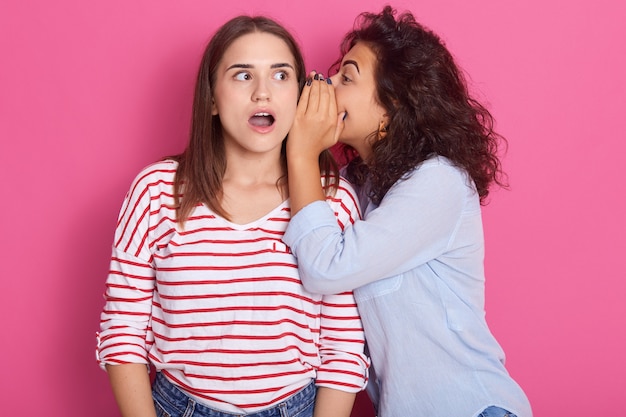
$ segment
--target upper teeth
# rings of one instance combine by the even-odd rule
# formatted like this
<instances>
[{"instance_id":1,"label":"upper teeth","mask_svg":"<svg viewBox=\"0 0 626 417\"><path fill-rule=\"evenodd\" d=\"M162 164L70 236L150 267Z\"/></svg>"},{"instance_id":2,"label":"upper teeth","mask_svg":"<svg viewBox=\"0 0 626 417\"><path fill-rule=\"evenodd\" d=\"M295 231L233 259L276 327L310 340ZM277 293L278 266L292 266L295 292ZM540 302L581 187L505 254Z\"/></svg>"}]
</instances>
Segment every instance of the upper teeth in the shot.
<instances>
[{"instance_id":1,"label":"upper teeth","mask_svg":"<svg viewBox=\"0 0 626 417\"><path fill-rule=\"evenodd\" d=\"M255 113L255 116L262 116L266 117L271 115L268 113L263 112L261 113Z\"/></svg>"}]
</instances>

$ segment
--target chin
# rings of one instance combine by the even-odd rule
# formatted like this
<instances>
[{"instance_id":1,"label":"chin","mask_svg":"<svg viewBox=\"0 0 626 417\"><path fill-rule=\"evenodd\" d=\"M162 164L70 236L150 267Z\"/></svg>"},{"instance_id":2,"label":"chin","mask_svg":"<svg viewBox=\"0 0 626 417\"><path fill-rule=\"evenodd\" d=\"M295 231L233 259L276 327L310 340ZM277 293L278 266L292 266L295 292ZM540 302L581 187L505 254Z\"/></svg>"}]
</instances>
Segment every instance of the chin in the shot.
<instances>
[{"instance_id":1,"label":"chin","mask_svg":"<svg viewBox=\"0 0 626 417\"><path fill-rule=\"evenodd\" d=\"M354 147L354 145L357 141L356 142L353 138L347 137L342 137L344 136L340 137L339 136L338 142L343 143L341 144L346 145Z\"/></svg>"}]
</instances>

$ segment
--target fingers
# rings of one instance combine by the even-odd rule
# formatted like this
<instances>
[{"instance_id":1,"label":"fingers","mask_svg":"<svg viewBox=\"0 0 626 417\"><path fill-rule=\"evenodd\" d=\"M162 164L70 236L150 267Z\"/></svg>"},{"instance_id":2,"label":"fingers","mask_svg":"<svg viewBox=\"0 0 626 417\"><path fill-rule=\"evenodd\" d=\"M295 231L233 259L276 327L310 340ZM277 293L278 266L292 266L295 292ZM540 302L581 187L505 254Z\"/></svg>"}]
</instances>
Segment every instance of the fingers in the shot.
<instances>
[{"instance_id":1,"label":"fingers","mask_svg":"<svg viewBox=\"0 0 626 417\"><path fill-rule=\"evenodd\" d=\"M312 83L314 72L311 72L305 84L301 93L300 98L298 103L297 112L298 115L303 116L307 112L309 104Z\"/></svg>"},{"instance_id":2,"label":"fingers","mask_svg":"<svg viewBox=\"0 0 626 417\"><path fill-rule=\"evenodd\" d=\"M312 112L310 113L320 115L320 110L324 105L324 81L323 74L313 73L313 80L310 87L309 110Z\"/></svg>"},{"instance_id":3,"label":"fingers","mask_svg":"<svg viewBox=\"0 0 626 417\"><path fill-rule=\"evenodd\" d=\"M345 119L347 115L347 111L346 113L345 111L340 113L337 116L337 123L335 131L335 135L334 139L335 143L337 143L345 126Z\"/></svg>"},{"instance_id":4,"label":"fingers","mask_svg":"<svg viewBox=\"0 0 626 417\"><path fill-rule=\"evenodd\" d=\"M326 84L326 88L323 88L320 94L321 98L319 112L325 114L330 123L334 123L334 133L333 144L337 142L345 126L344 122L347 112L342 112L338 114L337 105L335 94L335 90L329 77L323 84Z\"/></svg>"},{"instance_id":5,"label":"fingers","mask_svg":"<svg viewBox=\"0 0 626 417\"><path fill-rule=\"evenodd\" d=\"M320 89L319 74L312 72L312 81L309 87L310 91L308 112L311 114L316 114L318 111L320 103Z\"/></svg>"},{"instance_id":6,"label":"fingers","mask_svg":"<svg viewBox=\"0 0 626 417\"><path fill-rule=\"evenodd\" d=\"M328 101L328 108L327 110L330 117L334 119L334 118L337 114L337 104L335 94L335 90L334 86L333 86L330 78L327 78L326 87L327 85Z\"/></svg>"},{"instance_id":7,"label":"fingers","mask_svg":"<svg viewBox=\"0 0 626 417\"><path fill-rule=\"evenodd\" d=\"M334 96L334 89L329 79L318 73L312 70L302 91L299 103L299 109L303 114L312 113L317 113L326 117L331 111L334 119L336 104Z\"/></svg>"},{"instance_id":8,"label":"fingers","mask_svg":"<svg viewBox=\"0 0 626 417\"><path fill-rule=\"evenodd\" d=\"M324 79L322 75L319 84L319 97L318 112L325 117L334 122L336 114L336 104L334 96L334 89L330 83L330 79Z\"/></svg>"},{"instance_id":9,"label":"fingers","mask_svg":"<svg viewBox=\"0 0 626 417\"><path fill-rule=\"evenodd\" d=\"M308 152L308 149L312 149L316 152L333 145L338 137L337 111L334 88L330 80L323 77L323 75L311 72L301 94L296 113L296 117L290 133L290 139L287 144L291 154L295 152Z\"/></svg>"}]
</instances>

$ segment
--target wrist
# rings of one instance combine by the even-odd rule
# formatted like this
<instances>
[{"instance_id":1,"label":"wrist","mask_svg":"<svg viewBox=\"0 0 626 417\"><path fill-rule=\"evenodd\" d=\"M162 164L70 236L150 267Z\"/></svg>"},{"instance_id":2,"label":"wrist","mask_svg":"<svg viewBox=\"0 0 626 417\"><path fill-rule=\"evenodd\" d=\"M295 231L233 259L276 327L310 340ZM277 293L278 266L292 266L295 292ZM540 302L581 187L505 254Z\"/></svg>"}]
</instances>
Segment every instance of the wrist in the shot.
<instances>
[{"instance_id":1,"label":"wrist","mask_svg":"<svg viewBox=\"0 0 626 417\"><path fill-rule=\"evenodd\" d=\"M319 163L319 153L311 151L295 150L291 150L287 149L286 156L288 166L300 167L313 165L313 164L317 166Z\"/></svg>"}]
</instances>

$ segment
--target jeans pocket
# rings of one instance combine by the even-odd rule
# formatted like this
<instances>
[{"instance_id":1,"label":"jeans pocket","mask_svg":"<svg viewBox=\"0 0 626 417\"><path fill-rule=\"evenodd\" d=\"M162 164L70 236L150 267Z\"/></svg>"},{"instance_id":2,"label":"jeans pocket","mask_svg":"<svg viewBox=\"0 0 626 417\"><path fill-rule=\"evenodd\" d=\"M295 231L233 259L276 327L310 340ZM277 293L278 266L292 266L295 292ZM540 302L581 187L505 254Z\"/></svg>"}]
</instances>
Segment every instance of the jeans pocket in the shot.
<instances>
[{"instance_id":1,"label":"jeans pocket","mask_svg":"<svg viewBox=\"0 0 626 417\"><path fill-rule=\"evenodd\" d=\"M302 408L294 414L293 415L289 414L290 416L291 417L312 417L313 415L314 410L315 398L313 398L306 404L305 404L303 408Z\"/></svg>"},{"instance_id":2,"label":"jeans pocket","mask_svg":"<svg viewBox=\"0 0 626 417\"><path fill-rule=\"evenodd\" d=\"M167 408L163 407L159 401L153 398L154 405L156 412L157 417L174 417L165 409Z\"/></svg>"}]
</instances>

